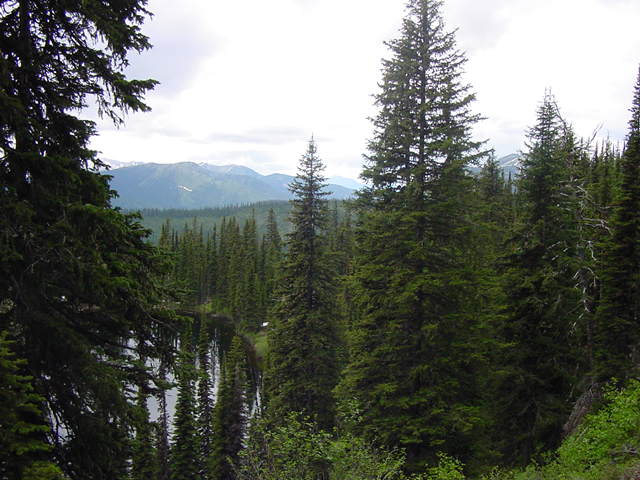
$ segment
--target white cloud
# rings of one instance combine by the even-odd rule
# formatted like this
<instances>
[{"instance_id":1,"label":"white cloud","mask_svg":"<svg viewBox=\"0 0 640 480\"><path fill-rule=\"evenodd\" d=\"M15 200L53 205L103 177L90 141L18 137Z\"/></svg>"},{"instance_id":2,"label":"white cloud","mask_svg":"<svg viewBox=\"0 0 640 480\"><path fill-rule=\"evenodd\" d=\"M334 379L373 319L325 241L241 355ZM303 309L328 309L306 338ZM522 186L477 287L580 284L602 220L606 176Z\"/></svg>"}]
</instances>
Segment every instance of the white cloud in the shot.
<instances>
[{"instance_id":1,"label":"white cloud","mask_svg":"<svg viewBox=\"0 0 640 480\"><path fill-rule=\"evenodd\" d=\"M382 42L395 37L405 8L402 0L249 0L230 2L151 0L149 7L156 17L144 28L157 48L132 64L132 72L142 77L155 76L165 84L147 97L153 113L132 115L118 132L100 123L102 134L93 143L108 159L168 162L192 160L244 164L263 173L293 173L309 137L314 133L329 175L358 176L371 129L367 118L375 113L371 101L380 77L380 59L388 53ZM479 138L488 138L500 155L521 149L525 129L534 122L536 107L547 87L551 87L566 118L574 124L579 134L588 135L600 124L615 138L623 138L640 53L640 1L622 0L448 0L444 12L448 28L458 28L459 46L468 52L467 77L478 97L475 110L489 118L477 127Z\"/></svg>"}]
</instances>

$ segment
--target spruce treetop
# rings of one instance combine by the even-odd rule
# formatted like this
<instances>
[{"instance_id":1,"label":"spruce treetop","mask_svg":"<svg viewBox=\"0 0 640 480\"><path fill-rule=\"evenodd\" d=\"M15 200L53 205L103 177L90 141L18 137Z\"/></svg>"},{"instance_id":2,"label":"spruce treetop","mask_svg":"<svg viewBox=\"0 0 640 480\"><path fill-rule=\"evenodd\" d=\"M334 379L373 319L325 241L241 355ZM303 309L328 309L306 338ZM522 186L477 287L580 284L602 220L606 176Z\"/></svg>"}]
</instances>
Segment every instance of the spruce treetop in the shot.
<instances>
[{"instance_id":1,"label":"spruce treetop","mask_svg":"<svg viewBox=\"0 0 640 480\"><path fill-rule=\"evenodd\" d=\"M383 61L383 78L379 85L380 91L374 98L379 113L373 120L374 134L368 145L367 165L362 174L374 187L368 192L376 197L385 198L393 191L406 191L425 198L430 195L431 183L438 180L444 169L454 166L462 168L469 163L474 163L488 153L481 149L483 143L472 140L472 126L483 118L471 111L471 105L475 97L469 85L463 82L462 75L466 57L456 46L455 32L447 31L440 12L443 2L439 0L410 0L407 6L407 13L402 25L400 37L386 43L391 52L391 57Z\"/></svg>"},{"instance_id":2,"label":"spruce treetop","mask_svg":"<svg viewBox=\"0 0 640 480\"><path fill-rule=\"evenodd\" d=\"M320 425L326 429L334 425L334 403L332 392L337 379L335 312L335 272L327 251L326 233L328 216L327 193L322 190L326 184L321 172L325 168L318 156L315 142L312 137L300 161L298 174L289 187L295 196L292 202L291 222L293 229L287 236L287 252L280 288L280 299L274 307L274 321L269 333L269 364L265 377L267 409L271 418L278 422L289 412L302 412L317 419Z\"/></svg>"},{"instance_id":3,"label":"spruce treetop","mask_svg":"<svg viewBox=\"0 0 640 480\"><path fill-rule=\"evenodd\" d=\"M632 137L636 137L636 141L640 141L640 68L639 68L637 80L634 91L634 96L631 108L630 107L631 117L629 121L629 131L627 139L628 142L632 141Z\"/></svg>"},{"instance_id":4,"label":"spruce treetop","mask_svg":"<svg viewBox=\"0 0 640 480\"><path fill-rule=\"evenodd\" d=\"M294 209L299 208L307 202L312 201L311 205L315 206L317 202L321 202L323 198L330 194L323 189L327 186L326 179L322 173L325 168L323 163L317 154L317 147L313 136L307 145L307 150L300 160L298 167L298 172L296 176L289 186L289 191L297 197L292 201Z\"/></svg>"}]
</instances>

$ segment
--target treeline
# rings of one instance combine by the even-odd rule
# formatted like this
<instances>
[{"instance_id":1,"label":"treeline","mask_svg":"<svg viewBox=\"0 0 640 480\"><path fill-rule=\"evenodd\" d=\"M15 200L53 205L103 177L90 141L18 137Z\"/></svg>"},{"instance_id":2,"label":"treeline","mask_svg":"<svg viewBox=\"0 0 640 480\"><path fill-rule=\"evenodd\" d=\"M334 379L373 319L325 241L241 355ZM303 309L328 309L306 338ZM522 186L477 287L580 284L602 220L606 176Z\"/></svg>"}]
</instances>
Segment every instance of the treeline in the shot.
<instances>
[{"instance_id":1,"label":"treeline","mask_svg":"<svg viewBox=\"0 0 640 480\"><path fill-rule=\"evenodd\" d=\"M282 225L286 220L285 231L290 228L289 219L278 219L274 208L269 208L263 227L264 233L260 234L255 215L251 215L241 223L235 216L225 217L208 228L196 215L185 214L191 220L180 228L174 227L170 218L166 218L160 229L158 245L171 259L171 269L166 279L180 294L186 309L203 306L206 310L227 316L234 321L239 331L245 334L255 333L265 328L276 299L276 292L287 247L286 237L281 236ZM353 251L353 224L351 207L343 202L332 201L328 215L328 242L338 270L344 275L348 270ZM287 212L292 208L287 203Z\"/></svg>"},{"instance_id":2,"label":"treeline","mask_svg":"<svg viewBox=\"0 0 640 480\"><path fill-rule=\"evenodd\" d=\"M169 218L173 229L181 230L185 223L192 224L194 217L202 227L205 235L211 233L214 227L220 223L223 218L235 217L237 222L241 225L248 219L252 218L256 219L257 229L260 236L265 233L266 221L270 210L274 211L277 220L281 227L281 233L288 233L289 226L286 220L290 209L289 201L267 201L246 205L230 206L187 210L181 209L144 209L140 211L142 224L151 230L150 240L155 244L157 244L163 223Z\"/></svg>"}]
</instances>

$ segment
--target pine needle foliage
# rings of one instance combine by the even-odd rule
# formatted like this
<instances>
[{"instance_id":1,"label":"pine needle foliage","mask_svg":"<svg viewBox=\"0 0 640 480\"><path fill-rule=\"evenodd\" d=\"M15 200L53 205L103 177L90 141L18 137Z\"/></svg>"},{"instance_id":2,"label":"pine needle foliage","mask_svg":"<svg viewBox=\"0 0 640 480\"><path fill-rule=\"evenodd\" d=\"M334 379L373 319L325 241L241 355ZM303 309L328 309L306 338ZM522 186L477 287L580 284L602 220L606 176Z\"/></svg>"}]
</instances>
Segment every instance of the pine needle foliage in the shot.
<instances>
[{"instance_id":1,"label":"pine needle foliage","mask_svg":"<svg viewBox=\"0 0 640 480\"><path fill-rule=\"evenodd\" d=\"M602 274L602 294L596 317L596 373L601 380L609 380L614 377L621 381L632 377L640 364L640 220L638 214L640 210L640 73L635 87L626 146L621 162L622 177L619 194L610 223L611 237L605 244Z\"/></svg>"},{"instance_id":2,"label":"pine needle foliage","mask_svg":"<svg viewBox=\"0 0 640 480\"><path fill-rule=\"evenodd\" d=\"M572 153L572 133L566 129L553 96L547 91L537 111L537 121L528 133L528 150L524 155L521 176L517 184L521 211L518 224L510 241L515 247L505 261L505 273L503 277L507 294L506 319L502 335L510 346L504 355L496 402L500 409L499 426L506 433L503 451L507 462L524 464L560 443L563 423L569 414L573 387L579 362L573 328L578 319L580 298L574 277L576 268L574 262L578 240L573 201L568 188L570 175L569 163Z\"/></svg>"},{"instance_id":3,"label":"pine needle foliage","mask_svg":"<svg viewBox=\"0 0 640 480\"><path fill-rule=\"evenodd\" d=\"M31 382L33 378L20 374L26 361L17 359L11 347L14 342L8 340L7 332L0 332L0 339L0 395L0 477L9 480L20 480L28 478L35 480L63 480L63 475L59 468L50 459L52 447L45 441L49 427L45 424L40 405L45 399L35 392Z\"/></svg>"},{"instance_id":4,"label":"pine needle foliage","mask_svg":"<svg viewBox=\"0 0 640 480\"><path fill-rule=\"evenodd\" d=\"M300 161L298 174L289 188L296 197L292 201L291 223L294 229L287 236L288 251L284 262L282 275L273 312L274 320L269 332L269 364L265 380L268 413L272 419L283 419L288 412L301 412L317 421L323 429L333 426L335 409L332 391L337 379L336 345L337 341L334 296L335 289L333 268L327 252L326 230L328 209L324 191L325 181L322 172L324 165L318 156L315 142L312 138Z\"/></svg>"},{"instance_id":5,"label":"pine needle foliage","mask_svg":"<svg viewBox=\"0 0 640 480\"><path fill-rule=\"evenodd\" d=\"M155 307L162 302L156 275L163 271L162 262L155 249L145 241L148 234L135 215L125 215L111 208L108 177L96 172L102 164L88 144L95 131L95 123L81 118L79 112L90 103L97 105L99 113L121 125L125 112L150 110L142 98L157 82L150 80L130 80L123 73L130 51L141 52L151 47L147 38L139 28L149 13L143 0L105 1L82 1L25 0L0 2L0 254L0 301L11 307L0 312L0 329L13 332L17 354L27 362L25 369L36 391L45 397L53 423L49 438L60 466L69 478L117 480L128 475L129 442L136 405L127 392L136 382L139 371L127 345L131 339L140 338L157 347L159 331L172 322L169 311Z\"/></svg>"},{"instance_id":6,"label":"pine needle foliage","mask_svg":"<svg viewBox=\"0 0 640 480\"><path fill-rule=\"evenodd\" d=\"M467 258L471 253L468 246L471 179L465 168L485 155L481 143L472 140L472 128L481 118L470 110L474 97L469 86L462 81L462 69L466 59L456 46L454 33L446 30L441 14L442 2L437 0L410 0L399 38L387 43L392 57L384 61L379 93L375 97L379 112L373 120L374 132L362 177L369 183L358 200L357 258L355 276L360 317L355 323L350 336L350 361L340 388L341 395L356 398L363 413L359 428L368 439L374 439L389 448L400 447L406 449L409 469L417 471L440 450L466 458L472 455L472 442L482 422L474 371L480 363L473 339L477 331L477 321L469 311L469 299L473 298L474 273Z\"/></svg>"},{"instance_id":7,"label":"pine needle foliage","mask_svg":"<svg viewBox=\"0 0 640 480\"><path fill-rule=\"evenodd\" d=\"M239 453L243 446L243 440L246 434L248 412L246 407L247 395L247 371L246 354L241 338L236 335L232 340L230 348L226 356L221 372L221 381L213 414L213 425L214 437L211 448L210 465L211 478L215 480L232 480L236 478L232 465L237 462Z\"/></svg>"},{"instance_id":8,"label":"pine needle foliage","mask_svg":"<svg viewBox=\"0 0 640 480\"><path fill-rule=\"evenodd\" d=\"M199 458L200 444L198 433L196 415L195 384L197 376L191 342L191 330L190 328L182 335L179 362L177 371L178 381L178 392L173 427L173 433L171 445L171 460L170 480L192 480L199 475Z\"/></svg>"}]
</instances>

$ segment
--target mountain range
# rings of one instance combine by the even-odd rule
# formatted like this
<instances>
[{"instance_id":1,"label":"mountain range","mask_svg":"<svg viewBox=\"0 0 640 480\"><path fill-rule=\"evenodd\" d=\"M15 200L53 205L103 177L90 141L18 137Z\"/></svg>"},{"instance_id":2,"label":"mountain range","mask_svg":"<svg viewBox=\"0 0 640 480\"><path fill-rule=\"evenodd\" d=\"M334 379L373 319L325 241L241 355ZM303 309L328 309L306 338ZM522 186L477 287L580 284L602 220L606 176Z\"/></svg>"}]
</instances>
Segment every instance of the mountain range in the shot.
<instances>
[{"instance_id":1,"label":"mountain range","mask_svg":"<svg viewBox=\"0 0 640 480\"><path fill-rule=\"evenodd\" d=\"M227 165L221 166L188 162L169 164L143 163L108 170L106 173L112 177L110 185L119 195L112 201L112 205L128 209L158 208L191 209L246 204L271 200L287 200L293 198L287 187L295 177L283 174L262 175L247 167L236 165ZM331 193L329 198L344 199L352 197L358 184L354 180L335 177L337 182L350 184L351 187L330 183L326 189Z\"/></svg>"},{"instance_id":2,"label":"mountain range","mask_svg":"<svg viewBox=\"0 0 640 480\"><path fill-rule=\"evenodd\" d=\"M127 163L107 160L113 168L105 172L112 177L111 188L118 192L118 196L112 201L113 205L127 209L196 209L248 204L258 202L274 200L290 200L292 196L287 187L294 180L293 176L276 173L268 175L262 175L248 167L237 165L214 165L203 163L184 162L169 164L143 163ZM352 197L357 189L364 187L355 180L343 177L330 177L327 189L331 193L330 198L343 199ZM497 159L506 177L510 174L514 177L518 175L520 164L520 155L512 154ZM474 167L469 170L474 174L479 173L480 167Z\"/></svg>"}]
</instances>

